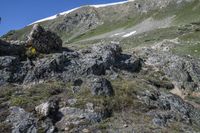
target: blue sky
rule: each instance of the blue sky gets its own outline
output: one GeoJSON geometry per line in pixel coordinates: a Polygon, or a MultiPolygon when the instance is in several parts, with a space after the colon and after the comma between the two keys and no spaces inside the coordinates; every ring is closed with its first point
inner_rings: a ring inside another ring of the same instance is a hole
{"type": "Polygon", "coordinates": [[[0,16],[2,20],[0,24],[0,36],[6,33],[10,30],[19,29],[37,20],[54,15],[60,12],[66,11],[73,8],[78,7],[82,5],[96,4],[100,4],[116,2],[125,1],[123,0],[1,0],[0,7],[0,16]]]}

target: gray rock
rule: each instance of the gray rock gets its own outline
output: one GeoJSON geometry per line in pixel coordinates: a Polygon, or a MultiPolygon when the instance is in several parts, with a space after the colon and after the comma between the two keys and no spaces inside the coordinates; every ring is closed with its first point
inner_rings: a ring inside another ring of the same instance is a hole
{"type": "Polygon", "coordinates": [[[81,86],[83,82],[82,79],[78,78],[80,79],[76,79],[73,81],[73,85],[76,86],[81,86]]]}
{"type": "Polygon", "coordinates": [[[51,119],[47,118],[42,122],[41,127],[44,129],[45,133],[55,133],[56,129],[56,128],[53,123],[51,119]]]}
{"type": "Polygon", "coordinates": [[[37,133],[37,124],[36,119],[31,116],[33,115],[29,113],[24,111],[22,108],[16,107],[12,107],[11,106],[10,111],[11,112],[7,119],[8,122],[13,126],[12,129],[12,133],[37,133]]]}
{"type": "Polygon", "coordinates": [[[40,80],[47,80],[52,78],[56,78],[56,73],[58,77],[58,73],[62,73],[63,70],[65,66],[67,66],[69,62],[67,58],[62,54],[54,54],[53,56],[40,59],[35,62],[34,63],[35,66],[27,72],[26,77],[25,77],[23,82],[24,84],[28,84],[32,82],[40,82],[40,80]]]}
{"type": "Polygon", "coordinates": [[[63,107],[65,108],[61,108],[59,111],[62,115],[62,117],[60,121],[56,123],[56,127],[57,126],[59,130],[63,130],[67,127],[73,127],[76,129],[78,129],[79,125],[80,127],[84,125],[84,123],[89,123],[87,122],[95,123],[99,122],[104,119],[109,117],[110,116],[110,112],[106,112],[106,110],[103,112],[96,112],[86,109],[82,109],[70,107],[63,107]]]}
{"type": "Polygon", "coordinates": [[[145,102],[149,107],[150,108],[154,108],[154,111],[149,113],[154,116],[153,122],[157,125],[162,126],[166,126],[168,122],[173,121],[181,121],[188,124],[191,124],[191,121],[198,123],[199,123],[200,117],[199,109],[194,108],[193,106],[188,103],[187,104],[184,100],[177,96],[172,94],[167,94],[163,92],[161,92],[155,91],[150,93],[146,92],[145,93],[145,99],[143,96],[145,102]]]}
{"type": "Polygon", "coordinates": [[[139,53],[141,57],[141,58],[145,59],[146,57],[146,62],[144,62],[148,65],[150,65],[159,70],[164,72],[172,81],[174,81],[180,86],[184,89],[192,90],[198,90],[199,86],[200,86],[199,81],[200,83],[200,60],[191,58],[186,56],[184,57],[175,55],[169,52],[167,52],[157,51],[150,48],[145,48],[147,49],[141,49],[139,53]]]}
{"type": "Polygon", "coordinates": [[[11,43],[3,41],[0,39],[0,56],[19,56],[23,57],[25,53],[25,48],[23,43],[18,44],[17,45],[15,41],[15,43],[11,43]]]}
{"type": "Polygon", "coordinates": [[[2,85],[8,82],[12,82],[14,77],[14,74],[12,74],[16,71],[19,64],[20,63],[18,58],[13,56],[4,56],[0,57],[0,85],[2,85]]]}
{"type": "Polygon", "coordinates": [[[76,104],[77,100],[78,99],[68,99],[67,102],[69,105],[73,105],[76,104]]]}
{"type": "Polygon", "coordinates": [[[97,95],[110,96],[114,95],[114,91],[111,84],[107,79],[103,78],[95,78],[91,83],[91,92],[93,95],[97,95]]]}
{"type": "MultiPolygon", "coordinates": [[[[6,83],[17,83],[26,85],[30,84],[34,84],[41,83],[48,80],[55,80],[57,79],[65,81],[72,81],[75,87],[82,85],[81,78],[86,78],[87,76],[98,75],[105,75],[109,73],[113,73],[116,69],[118,71],[123,70],[128,71],[132,73],[140,69],[141,67],[140,63],[140,59],[137,58],[130,55],[121,54],[121,47],[116,44],[110,44],[108,45],[99,46],[94,46],[93,50],[89,53],[84,54],[76,52],[71,51],[67,51],[60,53],[55,53],[47,55],[45,54],[43,58],[39,58],[35,60],[19,61],[13,64],[9,65],[4,69],[0,65],[0,70],[2,77],[0,80],[1,84],[6,83]]],[[[8,57],[1,57],[0,62],[3,66],[2,62],[6,63],[6,60],[8,60],[8,57]]]]}
{"type": "Polygon", "coordinates": [[[92,52],[95,56],[95,53],[97,57],[98,55],[104,63],[104,67],[106,68],[108,68],[112,65],[115,64],[118,59],[118,57],[120,57],[122,51],[121,47],[117,44],[109,44],[107,45],[99,45],[92,47],[93,52],[92,52]]]}
{"type": "Polygon", "coordinates": [[[154,115],[156,116],[153,118],[153,123],[158,126],[163,127],[167,126],[167,125],[171,120],[172,118],[173,120],[173,114],[171,113],[159,113],[154,115]]]}
{"type": "Polygon", "coordinates": [[[75,95],[77,93],[81,90],[80,86],[72,86],[72,91],[75,95]]]}
{"type": "Polygon", "coordinates": [[[50,101],[49,101],[45,103],[43,103],[35,107],[36,112],[41,115],[45,117],[50,117],[56,114],[57,113],[59,108],[58,101],[52,100],[50,101]]]}
{"type": "Polygon", "coordinates": [[[59,36],[56,35],[56,34],[49,31],[45,31],[40,25],[36,24],[37,25],[34,25],[32,30],[29,36],[29,38],[27,44],[28,45],[29,45],[35,48],[36,50],[37,51],[41,53],[49,53],[61,50],[62,46],[62,41],[59,36]]]}

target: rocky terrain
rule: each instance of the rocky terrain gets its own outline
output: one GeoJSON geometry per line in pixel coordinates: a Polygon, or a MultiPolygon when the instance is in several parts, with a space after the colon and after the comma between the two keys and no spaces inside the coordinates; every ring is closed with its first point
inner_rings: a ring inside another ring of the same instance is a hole
{"type": "Polygon", "coordinates": [[[0,42],[0,133],[74,133],[196,133],[200,132],[200,19],[199,10],[200,4],[198,0],[131,0],[120,4],[115,4],[107,6],[85,6],[63,15],[58,15],[55,19],[43,21],[26,27],[20,30],[12,31],[1,37],[0,42]]]}

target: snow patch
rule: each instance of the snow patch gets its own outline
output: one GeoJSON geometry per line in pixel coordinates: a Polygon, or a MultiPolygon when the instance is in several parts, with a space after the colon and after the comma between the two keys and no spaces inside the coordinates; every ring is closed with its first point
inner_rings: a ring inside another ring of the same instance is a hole
{"type": "MultiPolygon", "coordinates": [[[[53,20],[53,19],[57,18],[57,16],[61,15],[65,15],[70,13],[76,10],[82,8],[80,7],[85,7],[83,6],[79,7],[60,13],[57,14],[43,19],[41,19],[30,24],[28,25],[31,25],[41,22],[49,20],[53,20]]],[[[106,4],[102,4],[94,5],[89,5],[89,7],[93,7],[97,8],[110,6],[115,5],[121,4],[128,3],[128,1],[124,1],[120,2],[106,4]]]]}
{"type": "Polygon", "coordinates": [[[97,8],[110,6],[122,4],[129,2],[127,1],[121,1],[123,2],[118,2],[114,3],[104,4],[94,5],[90,5],[90,7],[94,7],[97,8]]]}
{"type": "Polygon", "coordinates": [[[111,37],[118,36],[124,34],[126,32],[121,32],[119,33],[118,33],[111,35],[111,37]]]}
{"type": "Polygon", "coordinates": [[[136,31],[133,31],[129,33],[122,36],[124,38],[128,37],[136,33],[136,31]]]}

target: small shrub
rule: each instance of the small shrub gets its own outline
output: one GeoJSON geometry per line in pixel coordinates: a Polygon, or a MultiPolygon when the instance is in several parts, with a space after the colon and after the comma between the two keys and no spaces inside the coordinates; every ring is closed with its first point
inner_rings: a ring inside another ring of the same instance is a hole
{"type": "Polygon", "coordinates": [[[37,56],[37,52],[35,48],[31,46],[32,47],[29,47],[26,51],[26,56],[29,58],[35,58],[37,56]]]}

